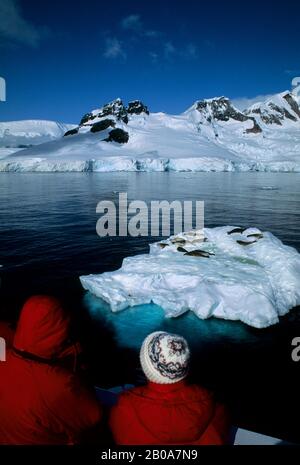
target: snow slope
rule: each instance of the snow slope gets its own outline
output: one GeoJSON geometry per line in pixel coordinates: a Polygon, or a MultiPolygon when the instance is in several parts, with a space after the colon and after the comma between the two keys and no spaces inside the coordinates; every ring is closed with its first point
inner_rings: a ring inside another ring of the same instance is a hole
{"type": "MultiPolygon", "coordinates": [[[[68,130],[64,137],[2,157],[0,161],[0,171],[167,171],[171,170],[188,171],[287,171],[300,172],[300,111],[298,99],[291,93],[287,91],[276,95],[263,102],[256,103],[243,112],[234,107],[229,99],[222,97],[195,102],[187,111],[179,115],[169,115],[165,113],[150,113],[147,107],[140,101],[130,102],[126,107],[119,98],[83,116],[79,125],[68,130]]],[[[62,135],[64,127],[57,126],[57,130],[62,135]]],[[[53,127],[53,138],[58,136],[53,127]]]]}
{"type": "Polygon", "coordinates": [[[167,240],[150,245],[150,253],[126,258],[119,270],[98,275],[80,276],[83,287],[109,304],[112,311],[121,311],[131,306],[154,303],[162,307],[167,317],[176,317],[189,310],[193,311],[201,319],[213,317],[232,320],[238,320],[257,328],[263,328],[277,323],[280,316],[285,314],[292,308],[300,304],[300,254],[294,249],[285,245],[277,238],[269,232],[262,232],[255,228],[241,229],[227,226],[182,233],[167,240]]]}
{"type": "Polygon", "coordinates": [[[24,120],[20,121],[0,122],[0,148],[17,148],[40,144],[43,143],[61,138],[67,130],[72,129],[76,125],[58,123],[58,122],[42,120],[24,120]]]}

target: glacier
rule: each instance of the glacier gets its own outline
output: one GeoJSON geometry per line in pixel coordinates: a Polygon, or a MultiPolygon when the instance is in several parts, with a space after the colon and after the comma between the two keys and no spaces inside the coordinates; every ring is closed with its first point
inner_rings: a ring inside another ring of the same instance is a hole
{"type": "Polygon", "coordinates": [[[241,229],[234,226],[223,226],[195,231],[185,232],[156,243],[150,244],[150,253],[125,258],[120,269],[112,272],[106,272],[99,275],[93,274],[79,277],[83,288],[108,303],[113,312],[118,312],[134,306],[153,303],[163,308],[166,317],[176,317],[188,311],[193,311],[201,320],[213,317],[229,320],[239,320],[246,324],[256,328],[264,328],[277,323],[279,318],[300,304],[300,254],[293,248],[284,244],[270,232],[262,232],[256,228],[241,229]]]}
{"type": "Polygon", "coordinates": [[[14,160],[4,157],[1,159],[1,148],[0,151],[0,172],[13,172],[17,173],[36,172],[52,172],[54,173],[81,172],[167,172],[171,171],[178,172],[273,172],[300,173],[300,162],[293,161],[259,162],[248,161],[235,162],[231,160],[204,157],[192,158],[182,158],[174,159],[170,158],[152,159],[139,159],[123,157],[109,157],[96,160],[94,159],[89,160],[63,159],[32,158],[28,159],[21,158],[14,160]]]}
{"type": "Polygon", "coordinates": [[[22,120],[20,121],[16,121],[0,122],[0,156],[6,154],[8,155],[15,152],[19,151],[20,149],[59,139],[64,135],[66,131],[75,127],[77,125],[60,123],[55,121],[43,120],[22,120]]]}

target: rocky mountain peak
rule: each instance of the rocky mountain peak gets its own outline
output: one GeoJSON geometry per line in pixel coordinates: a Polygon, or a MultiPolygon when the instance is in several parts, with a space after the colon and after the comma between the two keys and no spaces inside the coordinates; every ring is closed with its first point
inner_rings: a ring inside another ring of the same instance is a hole
{"type": "Polygon", "coordinates": [[[229,121],[229,119],[233,119],[242,122],[247,120],[249,118],[242,113],[233,106],[228,98],[224,97],[219,98],[199,101],[198,100],[196,108],[198,111],[203,113],[207,116],[207,120],[210,121],[213,119],[220,121],[229,121]]]}
{"type": "Polygon", "coordinates": [[[130,115],[139,115],[143,113],[149,115],[149,111],[147,106],[143,104],[143,102],[139,100],[136,100],[129,102],[127,108],[123,103],[123,101],[119,98],[118,98],[104,105],[99,109],[93,111],[84,115],[80,122],[80,125],[93,124],[92,120],[102,118],[113,117],[116,121],[120,121],[126,124],[128,123],[130,115]]]}
{"type": "Polygon", "coordinates": [[[135,100],[128,103],[127,112],[129,114],[135,114],[139,115],[143,113],[149,115],[149,111],[147,106],[143,104],[143,102],[139,100],[135,100]]]}
{"type": "Polygon", "coordinates": [[[259,133],[263,131],[261,129],[254,117],[246,115],[233,106],[232,102],[226,97],[222,96],[222,97],[212,99],[197,101],[194,108],[201,114],[200,124],[207,123],[212,124],[220,122],[228,122],[231,120],[241,122],[243,123],[249,121],[253,123],[252,127],[246,129],[245,132],[248,133],[259,133]]]}
{"type": "Polygon", "coordinates": [[[128,132],[124,130],[124,124],[127,125],[131,116],[144,114],[149,115],[149,111],[147,106],[143,104],[140,100],[136,100],[129,102],[127,108],[119,97],[118,98],[114,100],[102,106],[102,107],[84,115],[81,120],[78,127],[66,132],[64,136],[71,136],[88,130],[92,133],[100,133],[101,136],[106,138],[101,139],[108,142],[114,141],[120,143],[124,143],[128,142],[129,138],[128,132]],[[107,138],[104,136],[109,130],[107,138]]]}
{"type": "Polygon", "coordinates": [[[263,102],[259,102],[253,105],[245,111],[245,114],[253,116],[267,125],[271,125],[275,124],[281,126],[287,122],[299,122],[300,118],[300,110],[298,102],[295,97],[291,92],[287,91],[280,94],[275,95],[263,102]]]}
{"type": "Polygon", "coordinates": [[[116,120],[123,121],[126,125],[128,122],[128,118],[126,109],[121,99],[118,98],[104,105],[99,109],[91,112],[84,115],[80,122],[80,125],[88,124],[92,124],[92,120],[99,118],[103,118],[108,116],[112,116],[116,118],[116,120]]]}

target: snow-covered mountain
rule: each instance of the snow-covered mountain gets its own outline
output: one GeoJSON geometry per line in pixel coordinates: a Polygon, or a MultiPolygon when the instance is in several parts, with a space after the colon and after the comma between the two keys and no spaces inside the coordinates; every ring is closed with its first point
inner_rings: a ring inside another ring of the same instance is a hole
{"type": "Polygon", "coordinates": [[[53,121],[41,120],[25,120],[21,121],[0,122],[0,154],[10,154],[17,151],[16,149],[23,149],[27,147],[59,139],[64,135],[66,131],[71,129],[76,125],[68,124],[64,124],[53,121]]]}
{"type": "Polygon", "coordinates": [[[282,92],[284,93],[277,94],[263,102],[256,103],[246,110],[245,114],[256,119],[262,127],[278,126],[295,128],[293,123],[299,123],[300,119],[300,112],[298,98],[290,92],[282,92]]]}
{"type": "MultiPolygon", "coordinates": [[[[56,133],[53,127],[53,139],[61,132],[58,139],[8,155],[0,161],[0,170],[5,171],[165,171],[173,170],[218,171],[300,171],[300,110],[298,97],[291,92],[286,91],[258,103],[243,111],[236,108],[228,98],[222,97],[197,101],[181,115],[169,115],[165,113],[151,113],[146,105],[137,100],[124,104],[120,98],[84,115],[78,126],[56,125],[56,133]]],[[[26,122],[19,122],[21,127],[26,122]]]]}
{"type": "Polygon", "coordinates": [[[228,124],[223,123],[228,123],[235,124],[237,130],[240,135],[245,134],[254,134],[261,133],[262,130],[253,116],[248,116],[235,108],[228,98],[222,97],[219,98],[211,99],[195,102],[193,106],[185,112],[189,116],[192,118],[200,132],[209,137],[215,138],[219,137],[220,131],[222,133],[228,129],[228,124]]]}

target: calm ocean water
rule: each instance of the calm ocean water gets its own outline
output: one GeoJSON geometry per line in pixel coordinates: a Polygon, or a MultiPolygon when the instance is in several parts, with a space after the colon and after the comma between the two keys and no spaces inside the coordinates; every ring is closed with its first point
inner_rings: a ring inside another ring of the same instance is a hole
{"type": "Polygon", "coordinates": [[[240,323],[217,320],[202,321],[189,313],[177,319],[164,319],[162,310],[155,306],[138,307],[113,315],[104,303],[82,291],[78,278],[81,274],[98,273],[119,268],[125,256],[148,252],[148,244],[158,238],[99,238],[96,233],[96,205],[101,200],[116,200],[119,192],[128,192],[128,200],[205,200],[205,226],[227,225],[255,226],[274,233],[287,244],[300,250],[300,174],[285,173],[78,173],[36,174],[0,174],[0,264],[4,265],[1,271],[1,312],[6,318],[16,315],[25,297],[38,292],[49,292],[63,297],[81,322],[81,330],[85,335],[97,382],[106,386],[127,382],[134,383],[140,380],[137,349],[144,336],[152,330],[164,329],[180,333],[187,337],[193,349],[194,356],[191,378],[212,388],[231,405],[235,421],[242,425],[283,438],[300,441],[300,434],[297,424],[300,412],[298,397],[300,364],[291,361],[291,340],[300,335],[300,312],[295,310],[281,320],[280,324],[265,330],[255,330],[240,323]],[[86,320],[81,316],[85,311],[86,320]]]}

